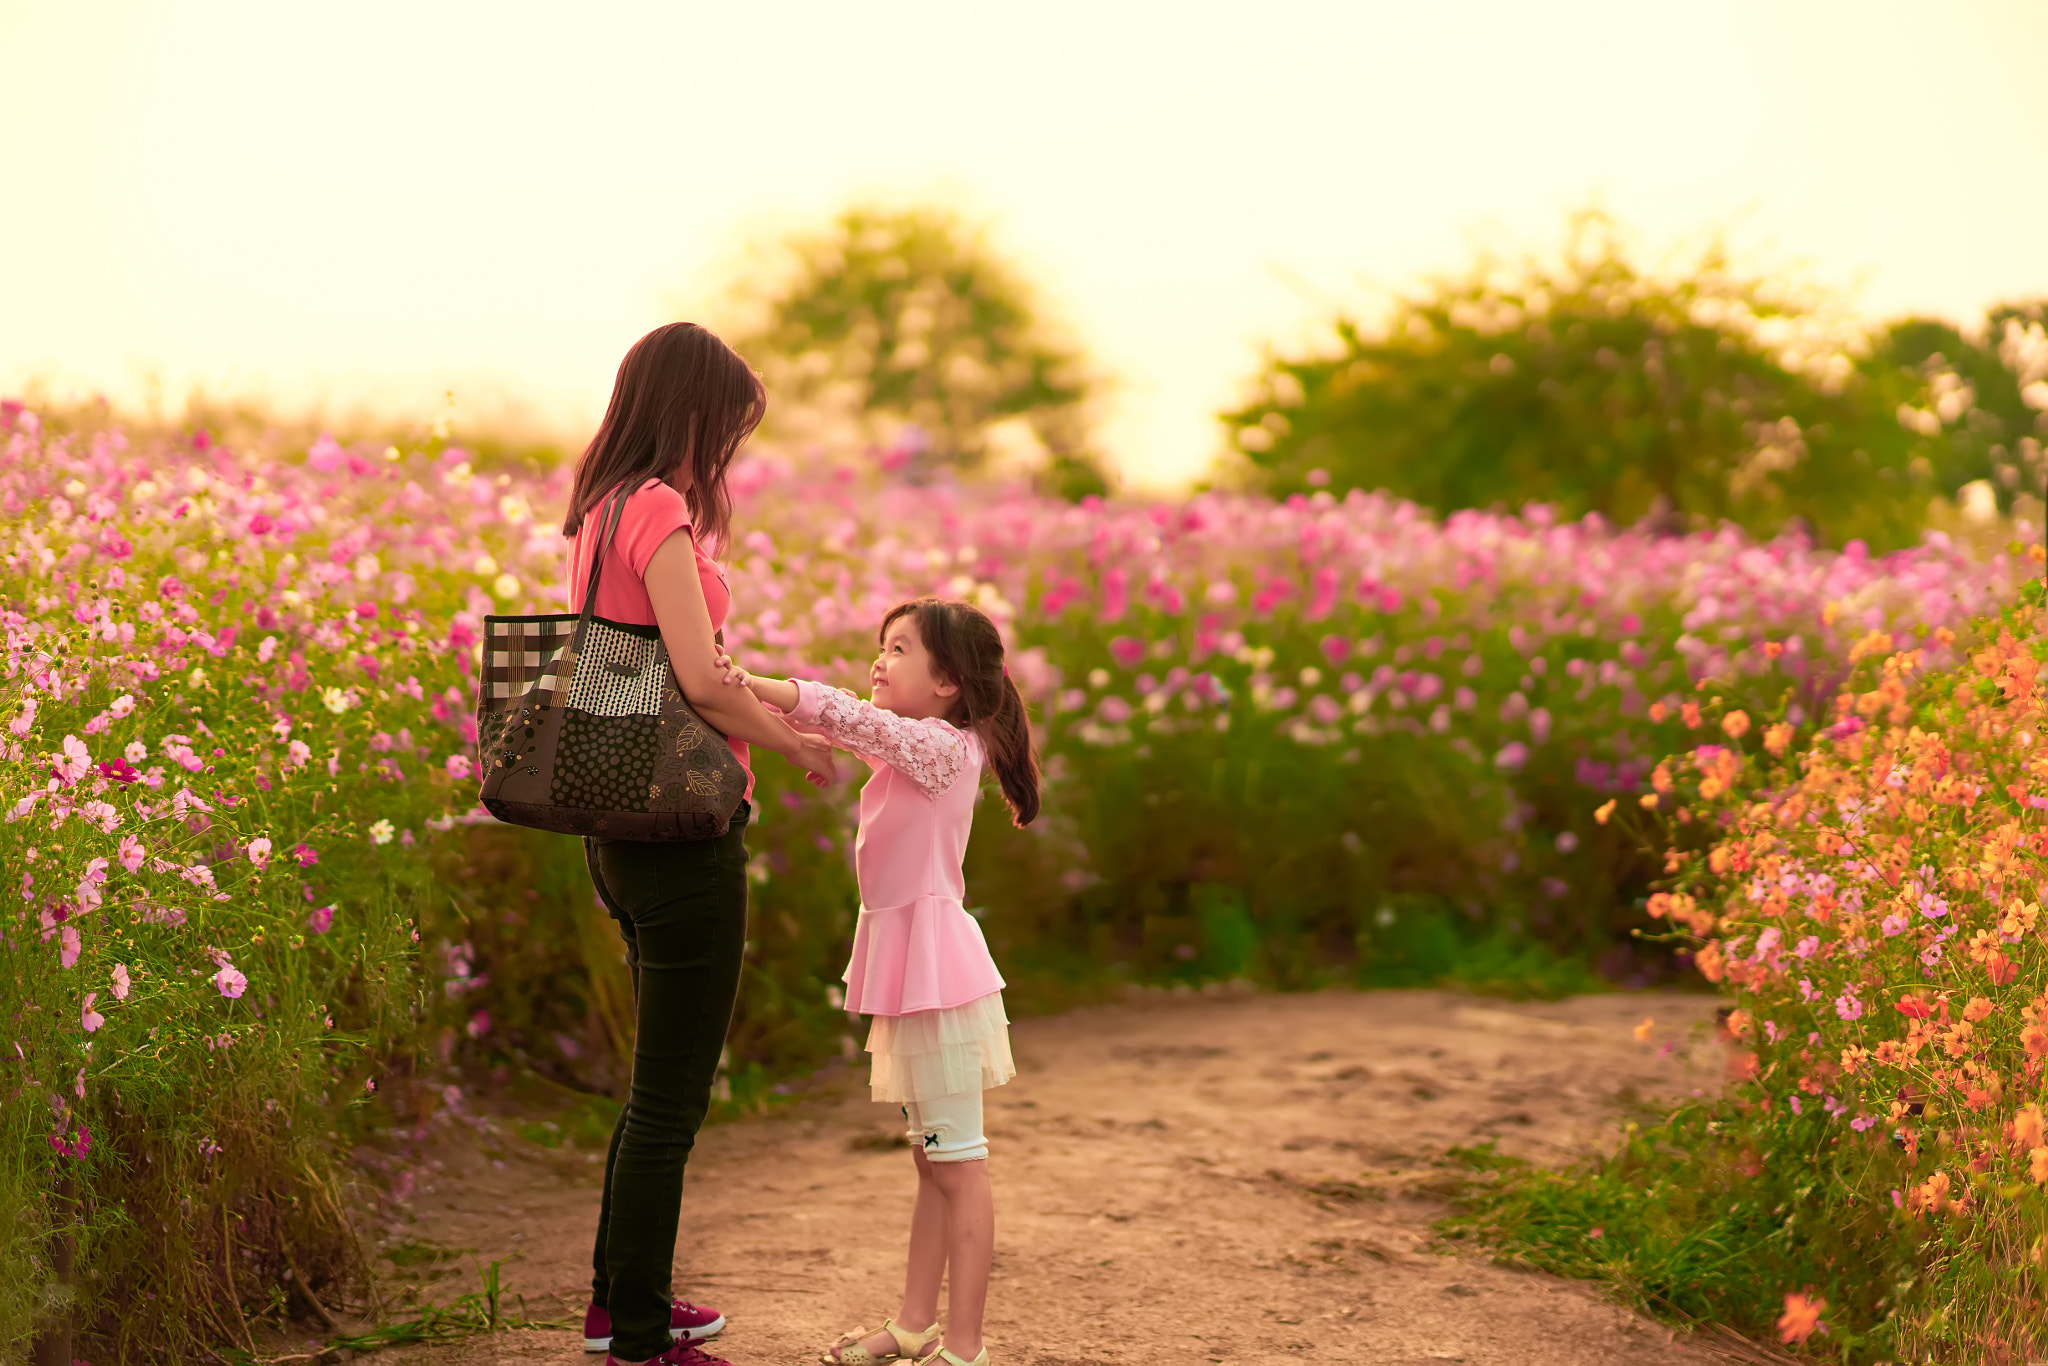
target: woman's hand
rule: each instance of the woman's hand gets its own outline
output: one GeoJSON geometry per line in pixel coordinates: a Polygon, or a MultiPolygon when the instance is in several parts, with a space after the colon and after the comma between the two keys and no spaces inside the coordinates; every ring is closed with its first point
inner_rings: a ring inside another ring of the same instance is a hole
{"type": "Polygon", "coordinates": [[[838,781],[837,762],[832,746],[821,737],[799,733],[802,743],[786,757],[805,769],[807,779],[820,789],[838,781]]]}

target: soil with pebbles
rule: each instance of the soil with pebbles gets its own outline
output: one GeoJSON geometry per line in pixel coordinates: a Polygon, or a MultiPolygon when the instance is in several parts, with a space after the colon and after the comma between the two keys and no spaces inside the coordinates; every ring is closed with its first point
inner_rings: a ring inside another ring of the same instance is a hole
{"type": "MultiPolygon", "coordinates": [[[[1509,1003],[1442,992],[1330,992],[1296,995],[1153,997],[1015,1025],[1019,1079],[989,1097],[999,1242],[987,1329],[993,1360],[1011,1366],[1305,1362],[1542,1366],[1709,1361],[1716,1355],[1602,1299],[1596,1288],[1430,1250],[1430,1223],[1447,1212],[1447,1148],[1493,1139],[1504,1152],[1556,1164],[1609,1142],[1634,1106],[1719,1085],[1723,1052],[1711,1037],[1712,997],[1668,994],[1604,994],[1551,1003],[1509,1003]],[[1648,1043],[1634,1035],[1646,1015],[1658,1022],[1648,1043]]],[[[894,1109],[868,1102],[860,1073],[849,1068],[773,1114],[707,1129],[691,1162],[675,1276],[677,1294],[721,1308],[731,1323],[715,1349],[738,1366],[815,1361],[821,1345],[852,1324],[874,1325],[894,1307],[913,1175],[894,1109]]],[[[524,1146],[500,1166],[448,1154],[412,1197],[412,1239],[510,1261],[505,1280],[535,1318],[581,1317],[601,1154],[524,1146]]],[[[577,1327],[515,1331],[377,1354],[382,1363],[586,1363],[577,1327]]]]}

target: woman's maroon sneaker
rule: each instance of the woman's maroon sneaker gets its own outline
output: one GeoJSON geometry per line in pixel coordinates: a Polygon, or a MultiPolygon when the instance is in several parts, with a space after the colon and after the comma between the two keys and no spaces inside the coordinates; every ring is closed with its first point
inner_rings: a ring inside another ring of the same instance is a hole
{"type": "MultiPolygon", "coordinates": [[[[710,1338],[723,1330],[727,1320],[717,1311],[678,1299],[672,1302],[670,1337],[687,1343],[710,1338]]],[[[587,1308],[583,1334],[585,1351],[592,1353],[608,1352],[612,1339],[611,1319],[607,1310],[592,1304],[587,1308]]]]}

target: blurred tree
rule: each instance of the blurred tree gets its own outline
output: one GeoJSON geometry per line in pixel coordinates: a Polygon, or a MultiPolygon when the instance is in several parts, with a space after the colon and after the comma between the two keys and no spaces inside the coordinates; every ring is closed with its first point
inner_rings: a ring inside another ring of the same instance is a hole
{"type": "Polygon", "coordinates": [[[1936,336],[1917,322],[1884,334],[1859,361],[1859,338],[1830,335],[1810,305],[1732,273],[1719,247],[1706,252],[1675,280],[1647,277],[1626,260],[1604,215],[1577,214],[1561,267],[1528,262],[1511,272],[1486,265],[1399,305],[1377,333],[1340,316],[1334,353],[1270,359],[1251,402],[1227,414],[1242,481],[1271,493],[1381,488],[1440,510],[1542,501],[1574,516],[1594,510],[1623,523],[1649,516],[1680,526],[1729,518],[1767,535],[1797,521],[1831,542],[1860,537],[1881,548],[1915,541],[1931,498],[1982,474],[1995,440],[2016,441],[2015,425],[2031,415],[1997,344],[1966,350],[1952,328],[1936,336]],[[1923,419],[1906,415],[1923,402],[1939,405],[1945,430],[1971,433],[1938,452],[1923,419]],[[1995,392],[1997,425],[1972,416],[1971,399],[1940,398],[1961,382],[1981,401],[1995,392]],[[1969,366],[1958,381],[1939,376],[1969,366]]]}
{"type": "Polygon", "coordinates": [[[1042,486],[1071,498],[1106,491],[1106,478],[1088,443],[1087,407],[1092,385],[1078,355],[1048,337],[1030,285],[989,248],[983,236],[943,209],[854,207],[841,214],[825,233],[789,242],[793,268],[757,299],[759,322],[734,339],[737,347],[767,373],[778,394],[787,392],[800,403],[841,403],[891,426],[889,456],[910,478],[927,477],[941,467],[979,473],[994,461],[1029,466],[1042,486]]]}
{"type": "Polygon", "coordinates": [[[2043,439],[2048,436],[2048,299],[2001,304],[1989,310],[1980,341],[1945,320],[1915,316],[1888,323],[1873,335],[1868,357],[1858,366],[1870,379],[1872,393],[1894,396],[1895,403],[1882,411],[1874,401],[1867,416],[1873,442],[1893,422],[1909,447],[1909,460],[1923,460],[1937,488],[1951,496],[1966,485],[1982,480],[1989,486],[1998,508],[2009,513],[2020,495],[2043,496],[2043,439]]]}

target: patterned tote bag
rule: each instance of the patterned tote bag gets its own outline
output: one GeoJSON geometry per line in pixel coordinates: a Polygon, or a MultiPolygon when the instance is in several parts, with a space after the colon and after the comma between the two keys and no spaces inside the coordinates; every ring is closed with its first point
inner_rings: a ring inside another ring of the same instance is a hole
{"type": "Polygon", "coordinates": [[[658,626],[611,622],[594,615],[599,577],[631,486],[623,486],[608,500],[580,614],[486,617],[484,652],[476,710],[482,805],[500,821],[568,834],[645,841],[701,840],[724,835],[745,790],[746,775],[722,734],[692,711],[676,682],[658,626]]]}

